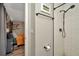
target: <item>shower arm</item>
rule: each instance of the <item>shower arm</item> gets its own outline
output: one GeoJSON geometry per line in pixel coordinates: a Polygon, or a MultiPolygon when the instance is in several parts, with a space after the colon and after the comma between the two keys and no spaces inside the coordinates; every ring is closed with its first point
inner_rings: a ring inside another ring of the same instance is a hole
{"type": "Polygon", "coordinates": [[[70,6],[67,10],[60,10],[60,12],[64,11],[65,14],[69,9],[71,9],[75,7],[75,5],[70,6]]]}

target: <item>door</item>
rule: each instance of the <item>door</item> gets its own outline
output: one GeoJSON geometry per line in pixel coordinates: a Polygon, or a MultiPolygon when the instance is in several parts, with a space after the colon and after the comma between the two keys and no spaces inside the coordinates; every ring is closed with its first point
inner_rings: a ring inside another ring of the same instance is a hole
{"type": "Polygon", "coordinates": [[[54,54],[53,49],[53,19],[52,18],[48,17],[46,17],[49,16],[53,17],[52,16],[53,12],[52,9],[53,11],[52,4],[46,4],[49,5],[51,10],[49,14],[48,14],[41,12],[40,8],[41,10],[41,4],[35,4],[35,8],[36,12],[35,10],[36,13],[41,13],[35,16],[35,55],[40,56],[53,56],[53,52],[54,54]],[[48,15],[46,16],[43,15],[45,15],[48,15]],[[42,15],[40,14],[44,14],[42,15]]]}

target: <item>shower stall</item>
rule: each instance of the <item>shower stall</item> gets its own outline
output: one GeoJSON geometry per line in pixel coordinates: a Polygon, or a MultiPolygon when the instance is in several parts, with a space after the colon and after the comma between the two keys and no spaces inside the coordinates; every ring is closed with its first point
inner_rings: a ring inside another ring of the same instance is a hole
{"type": "Polygon", "coordinates": [[[79,43],[79,26],[78,28],[79,22],[79,4],[77,3],[44,3],[46,4],[38,3],[30,3],[28,4],[29,8],[28,7],[29,11],[29,15],[28,13],[29,18],[28,16],[29,20],[29,25],[30,23],[29,27],[30,31],[29,29],[29,41],[28,39],[29,49],[28,47],[29,51],[28,50],[29,54],[29,55],[33,55],[38,56],[36,55],[49,56],[79,56],[79,45],[78,47],[79,43]]]}

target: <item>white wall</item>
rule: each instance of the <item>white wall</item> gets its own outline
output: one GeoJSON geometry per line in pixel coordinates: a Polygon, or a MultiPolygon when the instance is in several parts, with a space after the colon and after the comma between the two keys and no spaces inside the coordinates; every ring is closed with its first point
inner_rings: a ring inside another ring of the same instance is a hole
{"type": "MultiPolygon", "coordinates": [[[[79,4],[67,4],[69,3],[66,4],[59,8],[55,10],[54,15],[55,13],[54,17],[55,15],[55,21],[54,23],[55,27],[54,25],[55,29],[54,27],[55,33],[55,38],[54,36],[55,44],[55,55],[79,55],[79,45],[78,47],[79,43],[79,25],[78,27],[79,23],[79,4]],[[66,26],[65,24],[66,34],[66,38],[64,39],[62,38],[62,34],[63,33],[59,32],[59,28],[62,28],[62,15],[63,17],[62,13],[58,12],[63,9],[65,10],[71,6],[71,5],[75,5],[75,8],[69,10],[66,14],[65,18],[65,22],[66,26]]],[[[56,3],[55,6],[57,5],[56,3]]]]}
{"type": "MultiPolygon", "coordinates": [[[[30,3],[28,5],[29,8],[28,8],[28,20],[29,22],[28,22],[28,25],[29,26],[28,29],[29,29],[29,32],[28,32],[28,55],[32,55],[32,56],[35,55],[35,49],[36,47],[35,47],[35,44],[36,44],[35,42],[36,42],[36,39],[35,38],[36,35],[35,35],[35,29],[37,29],[35,28],[36,25],[35,25],[36,23],[35,23],[37,19],[35,21],[35,14],[36,12],[40,12],[40,10],[41,8],[40,7],[41,7],[41,4],[39,3],[38,4],[30,3]]],[[[53,13],[52,8],[51,8],[52,13],[49,15],[52,16],[53,13]]],[[[53,54],[53,52],[51,52],[53,54]]],[[[52,3],[51,6],[52,6],[52,3]]],[[[53,24],[52,27],[53,27],[53,24]]],[[[52,33],[53,34],[53,32],[52,33]]],[[[52,36],[53,37],[53,35],[52,36]]],[[[47,18],[46,19],[47,19],[47,18]]],[[[53,22],[52,22],[53,23],[53,22]]],[[[53,29],[53,28],[52,28],[53,29]]],[[[53,31],[53,30],[52,31],[53,31]]],[[[53,39],[52,39],[53,40],[53,39]]],[[[41,42],[40,42],[41,43],[41,42]]],[[[39,47],[40,48],[40,47],[39,47]]],[[[53,51],[53,50],[52,51],[53,51]]]]}
{"type": "MultiPolygon", "coordinates": [[[[64,39],[65,43],[65,54],[68,55],[79,55],[79,45],[78,47],[79,43],[79,25],[78,27],[79,23],[79,4],[74,4],[75,6],[76,7],[67,12],[66,17],[66,38],[64,39]]],[[[72,4],[68,4],[67,3],[66,8],[69,6],[74,5],[72,4]]]]}
{"type": "MultiPolygon", "coordinates": [[[[53,20],[51,18],[40,15],[36,16],[35,17],[35,55],[40,56],[53,56],[53,28],[54,30],[53,24],[53,20]],[[47,45],[51,46],[49,51],[47,51],[42,47],[47,46],[49,46],[47,45]]],[[[43,11],[41,11],[41,3],[37,3],[36,5],[35,3],[35,13],[41,13],[45,15],[49,15],[49,16],[53,17],[53,7],[52,9],[53,5],[54,4],[49,3],[45,5],[51,6],[50,7],[50,13],[48,14],[43,11]]]]}
{"type": "Polygon", "coordinates": [[[15,20],[20,21],[25,21],[25,3],[4,3],[5,9],[6,7],[7,12],[11,19],[12,20],[14,20],[17,21],[15,20]]]}
{"type": "MultiPolygon", "coordinates": [[[[60,13],[60,9],[61,10],[65,7],[61,6],[63,7],[60,7],[55,10],[54,11],[54,55],[63,55],[64,54],[63,51],[64,53],[64,49],[63,46],[64,48],[63,43],[62,34],[63,33],[59,32],[59,28],[62,28],[62,13],[60,13]]],[[[56,7],[61,4],[54,4],[54,7],[56,7]]]]}

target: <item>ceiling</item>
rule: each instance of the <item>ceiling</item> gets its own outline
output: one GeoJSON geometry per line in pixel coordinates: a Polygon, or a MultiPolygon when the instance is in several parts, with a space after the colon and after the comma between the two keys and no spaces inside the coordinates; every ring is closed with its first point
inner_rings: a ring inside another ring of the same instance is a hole
{"type": "Polygon", "coordinates": [[[4,3],[5,9],[6,7],[7,12],[11,19],[11,20],[16,21],[24,21],[25,19],[25,4],[23,3],[4,3]]]}

